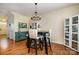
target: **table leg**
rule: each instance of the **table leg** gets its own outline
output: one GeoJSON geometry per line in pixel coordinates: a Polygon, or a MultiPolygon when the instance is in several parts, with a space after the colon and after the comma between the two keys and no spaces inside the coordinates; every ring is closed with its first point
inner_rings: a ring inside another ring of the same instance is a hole
{"type": "Polygon", "coordinates": [[[44,37],[45,43],[45,52],[48,56],[48,47],[46,37],[44,37]]]}

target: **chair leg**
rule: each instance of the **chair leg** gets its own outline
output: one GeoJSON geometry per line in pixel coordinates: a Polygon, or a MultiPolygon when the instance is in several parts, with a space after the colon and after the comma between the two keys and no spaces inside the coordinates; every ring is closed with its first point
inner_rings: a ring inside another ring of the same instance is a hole
{"type": "Polygon", "coordinates": [[[36,56],[37,54],[37,40],[35,40],[35,44],[36,56]]]}
{"type": "Polygon", "coordinates": [[[28,48],[28,54],[30,52],[30,48],[28,48]]]}
{"type": "Polygon", "coordinates": [[[39,47],[41,51],[41,40],[39,40],[39,47]]]}
{"type": "Polygon", "coordinates": [[[43,43],[41,41],[41,50],[43,50],[43,43]]]}
{"type": "Polygon", "coordinates": [[[43,44],[40,38],[39,42],[40,50],[43,50],[43,44]]]}
{"type": "Polygon", "coordinates": [[[28,45],[28,54],[30,51],[31,40],[29,38],[28,45]]]}
{"type": "Polygon", "coordinates": [[[51,52],[52,50],[50,41],[50,37],[49,39],[49,45],[51,52]]]}

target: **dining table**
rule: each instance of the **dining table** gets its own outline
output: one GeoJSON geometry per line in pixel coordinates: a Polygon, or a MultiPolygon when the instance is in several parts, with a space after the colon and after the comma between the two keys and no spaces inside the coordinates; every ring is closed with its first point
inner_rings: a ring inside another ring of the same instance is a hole
{"type": "MultiPolygon", "coordinates": [[[[46,33],[49,33],[49,31],[45,30],[38,30],[38,35],[42,35],[43,36],[44,44],[45,54],[49,55],[48,54],[48,46],[46,37],[46,33]]],[[[27,42],[28,40],[27,44],[27,48],[31,47],[29,45],[29,37],[28,35],[28,39],[27,42]]],[[[28,34],[29,34],[29,33],[28,32],[28,34]]]]}

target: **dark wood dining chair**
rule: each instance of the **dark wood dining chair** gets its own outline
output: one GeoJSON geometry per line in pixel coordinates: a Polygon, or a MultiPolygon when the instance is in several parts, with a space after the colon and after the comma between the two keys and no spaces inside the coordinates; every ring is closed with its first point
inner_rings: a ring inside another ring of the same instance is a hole
{"type": "Polygon", "coordinates": [[[38,32],[37,29],[29,29],[29,38],[27,42],[28,44],[28,54],[30,52],[30,48],[31,48],[35,49],[36,53],[35,53],[37,56],[37,49],[40,48],[41,48],[41,38],[42,37],[38,36],[38,32]]]}
{"type": "Polygon", "coordinates": [[[41,39],[42,43],[42,50],[44,46],[45,52],[48,56],[48,46],[50,49],[52,53],[51,41],[51,30],[47,31],[44,31],[43,33],[43,31],[41,32],[40,30],[39,35],[40,33],[43,37],[42,41],[41,39]]]}
{"type": "Polygon", "coordinates": [[[44,50],[46,50],[46,54],[48,54],[48,46],[50,49],[52,53],[51,41],[51,30],[47,31],[46,30],[46,34],[45,32],[44,37],[42,41],[43,43],[43,47],[47,48],[44,50]],[[46,45],[45,46],[45,44],[46,44],[46,45]]]}
{"type": "Polygon", "coordinates": [[[46,32],[46,38],[48,46],[49,47],[50,47],[51,52],[52,50],[51,43],[50,39],[51,41],[51,30],[49,30],[47,34],[46,32]]]}

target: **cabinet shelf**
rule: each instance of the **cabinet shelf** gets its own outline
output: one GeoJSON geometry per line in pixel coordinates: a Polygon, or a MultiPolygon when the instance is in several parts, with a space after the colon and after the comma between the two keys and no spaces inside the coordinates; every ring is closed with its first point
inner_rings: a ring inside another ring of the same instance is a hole
{"type": "Polygon", "coordinates": [[[78,43],[78,41],[72,40],[72,42],[78,43]]]}
{"type": "Polygon", "coordinates": [[[78,32],[72,32],[72,34],[78,34],[78,32]]]}
{"type": "Polygon", "coordinates": [[[65,40],[70,40],[67,38],[65,38],[65,40]]]}
{"type": "Polygon", "coordinates": [[[77,25],[79,24],[72,24],[72,26],[77,25]]]}
{"type": "Polygon", "coordinates": [[[65,33],[70,33],[66,31],[65,31],[65,33]]]}
{"type": "Polygon", "coordinates": [[[66,25],[64,26],[68,26],[70,25],[66,25]]]}

